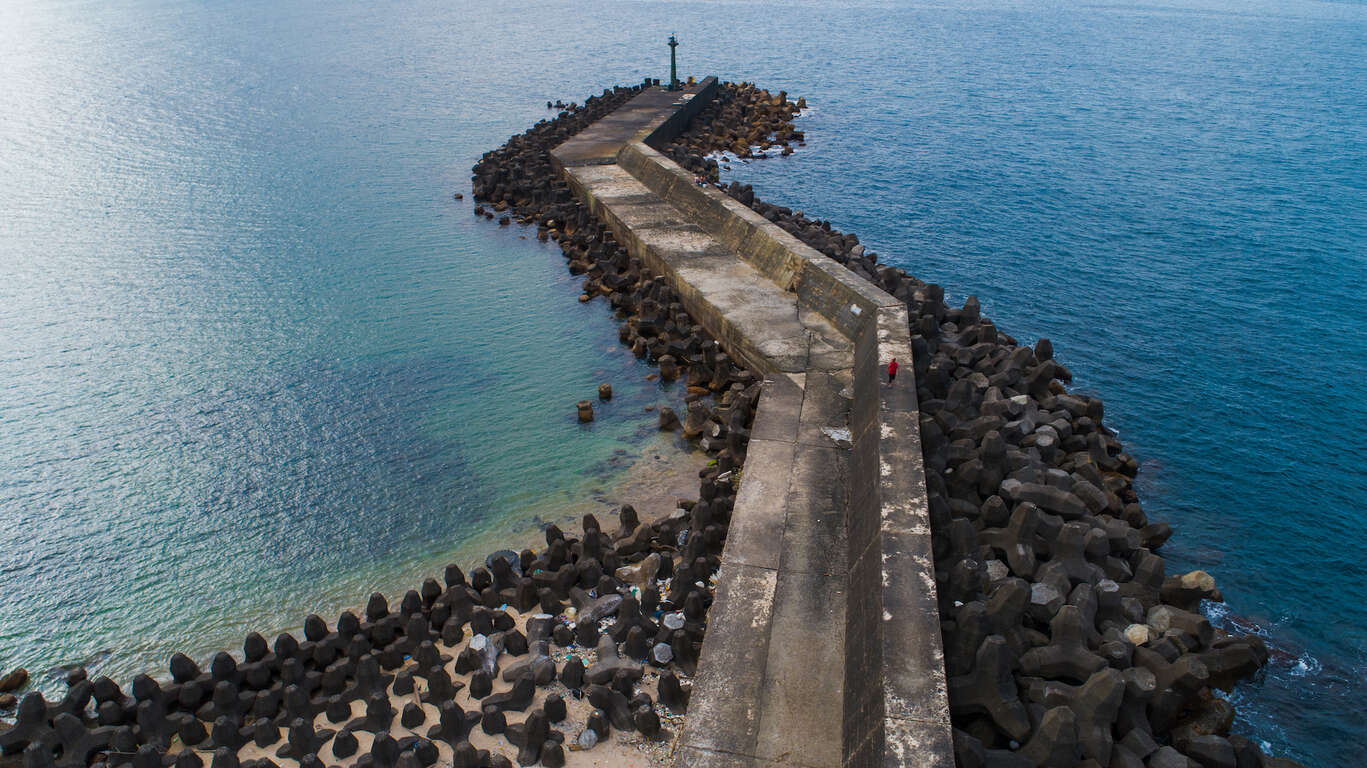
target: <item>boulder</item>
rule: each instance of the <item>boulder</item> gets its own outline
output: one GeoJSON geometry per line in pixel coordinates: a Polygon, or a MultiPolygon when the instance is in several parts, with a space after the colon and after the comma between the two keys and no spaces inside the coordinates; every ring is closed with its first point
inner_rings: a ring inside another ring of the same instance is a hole
{"type": "Polygon", "coordinates": [[[28,673],[25,668],[19,667],[0,677],[0,693],[5,693],[17,690],[24,686],[28,680],[28,673]]]}

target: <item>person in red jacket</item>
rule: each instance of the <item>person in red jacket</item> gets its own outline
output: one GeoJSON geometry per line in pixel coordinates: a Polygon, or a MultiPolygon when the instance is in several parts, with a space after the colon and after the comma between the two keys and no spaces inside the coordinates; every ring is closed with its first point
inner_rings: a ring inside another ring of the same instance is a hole
{"type": "Polygon", "coordinates": [[[887,369],[888,381],[890,385],[894,382],[899,366],[897,361],[894,357],[888,365],[887,369]]]}

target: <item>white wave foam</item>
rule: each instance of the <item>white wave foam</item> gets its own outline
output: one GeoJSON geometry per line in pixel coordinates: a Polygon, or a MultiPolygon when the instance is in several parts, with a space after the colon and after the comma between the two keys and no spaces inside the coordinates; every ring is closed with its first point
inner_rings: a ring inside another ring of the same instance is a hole
{"type": "Polygon", "coordinates": [[[1323,668],[1321,662],[1315,657],[1307,651],[1301,654],[1291,666],[1288,672],[1291,676],[1302,678],[1316,676],[1320,674],[1323,668]]]}

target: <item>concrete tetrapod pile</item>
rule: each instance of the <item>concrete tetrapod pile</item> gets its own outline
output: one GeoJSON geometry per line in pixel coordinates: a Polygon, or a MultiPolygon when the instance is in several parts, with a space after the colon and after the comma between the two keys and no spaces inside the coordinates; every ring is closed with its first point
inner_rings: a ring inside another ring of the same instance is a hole
{"type": "Polygon", "coordinates": [[[714,182],[718,179],[719,168],[717,160],[709,155],[719,152],[727,152],[739,158],[768,158],[767,150],[779,146],[781,156],[791,155],[794,144],[802,145],[805,137],[802,131],[796,130],[792,119],[808,106],[802,97],[795,102],[788,100],[786,92],[781,91],[776,95],[748,83],[725,83],[719,89],[715,98],[705,106],[682,134],[669,144],[669,154],[679,165],[714,182]]]}
{"type": "MultiPolygon", "coordinates": [[[[641,90],[641,86],[618,87],[585,99],[584,105],[570,104],[554,118],[541,121],[523,133],[512,137],[502,146],[486,154],[475,166],[473,183],[476,201],[488,205],[476,205],[475,214],[491,219],[509,210],[524,223],[530,223],[530,217],[551,207],[557,200],[553,187],[548,183],[554,175],[549,166],[548,151],[631,99],[641,90]]],[[[499,218],[500,225],[510,224],[511,214],[499,218]]]]}
{"type": "Polygon", "coordinates": [[[246,637],[240,658],[219,651],[205,670],[183,654],[172,656],[167,685],[140,674],[127,693],[106,676],[89,681],[77,674],[62,701],[50,704],[36,691],[23,698],[15,725],[0,733],[0,747],[8,754],[22,752],[24,768],[79,768],[100,762],[144,768],[268,767],[282,760],[302,766],[353,765],[363,768],[424,768],[438,763],[469,768],[512,765],[497,746],[511,743],[519,765],[564,766],[567,729],[575,749],[592,746],[616,728],[661,737],[661,713],[682,712],[688,696],[677,675],[692,673],[701,639],[708,595],[697,583],[715,564],[727,509],[733,497],[726,484],[708,478],[701,483],[703,499],[667,519],[641,525],[631,507],[622,507],[618,530],[608,533],[589,514],[581,538],[569,538],[555,525],[546,529],[544,551],[497,552],[467,577],[456,565],[446,567],[443,585],[431,578],[405,595],[396,610],[379,594],[372,595],[362,617],[346,611],[332,627],[315,614],[305,620],[303,641],[284,633],[271,644],[256,632],[246,637]],[[591,708],[585,723],[572,723],[566,701],[588,700],[591,708]],[[658,701],[637,688],[647,675],[655,684],[658,701]]]}
{"type": "MultiPolygon", "coordinates": [[[[1139,466],[1103,421],[1103,402],[1065,390],[1072,374],[1055,359],[1048,339],[1024,347],[981,314],[976,297],[956,309],[945,305],[943,289],[878,261],[853,235],[756,197],[751,186],[732,182],[724,191],[793,235],[904,302],[908,308],[932,526],[937,586],[957,762],[961,767],[1246,768],[1296,765],[1291,760],[1266,756],[1250,740],[1231,733],[1233,706],[1214,692],[1254,674],[1267,661],[1267,649],[1257,636],[1231,636],[1216,628],[1199,612],[1202,600],[1221,600],[1212,578],[1201,571],[1169,576],[1158,550],[1173,532],[1167,523],[1149,521],[1131,484],[1139,466]]],[[[730,148],[736,136],[801,134],[775,129],[773,111],[727,108],[726,104],[779,101],[754,95],[748,86],[722,85],[716,109],[704,109],[680,138],[659,150],[715,183],[718,165],[699,151],[730,148]]]]}
{"type": "Polygon", "coordinates": [[[362,616],[346,611],[331,627],[318,615],[306,618],[302,640],[286,633],[271,642],[253,632],[237,656],[221,651],[204,668],[182,653],[171,658],[169,682],[140,674],[126,691],[107,676],[88,681],[82,669],[70,675],[67,695],[55,704],[33,691],[19,703],[16,723],[0,729],[0,760],[21,762],[27,768],[79,768],[100,763],[148,768],[268,768],[272,766],[389,768],[560,765],[619,731],[632,732],[667,749],[670,727],[686,709],[708,610],[761,382],[736,364],[683,312],[670,286],[640,267],[554,179],[544,153],[636,93],[623,87],[569,108],[486,156],[476,168],[475,197],[498,212],[509,211],[559,243],[572,272],[585,274],[584,297],[606,297],[621,321],[619,340],[659,366],[661,380],[686,379],[685,416],[662,407],[659,426],[683,432],[716,459],[701,474],[698,498],[664,519],[642,523],[629,505],[620,510],[619,528],[610,534],[589,514],[578,539],[550,525],[544,550],[500,551],[468,575],[448,565],[442,582],[430,578],[393,608],[380,594],[372,595],[362,616]]]}

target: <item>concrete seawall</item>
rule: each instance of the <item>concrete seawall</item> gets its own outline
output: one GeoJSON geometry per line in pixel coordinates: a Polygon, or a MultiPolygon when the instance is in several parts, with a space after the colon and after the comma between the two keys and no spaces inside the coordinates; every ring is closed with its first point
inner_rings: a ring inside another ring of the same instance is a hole
{"type": "Polygon", "coordinates": [[[636,258],[671,281],[691,316],[724,344],[726,353],[766,376],[728,537],[686,729],[680,743],[676,765],[950,766],[953,762],[917,405],[906,311],[904,305],[736,201],[707,186],[649,146],[676,136],[717,89],[712,77],[682,93],[651,89],[552,152],[552,161],[578,195],[636,258]],[[884,384],[881,373],[893,357],[905,363],[895,386],[884,384]]]}

